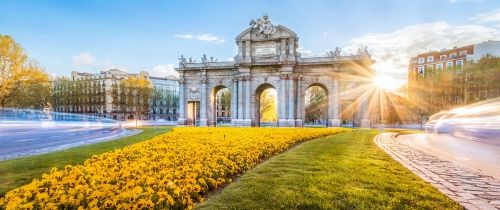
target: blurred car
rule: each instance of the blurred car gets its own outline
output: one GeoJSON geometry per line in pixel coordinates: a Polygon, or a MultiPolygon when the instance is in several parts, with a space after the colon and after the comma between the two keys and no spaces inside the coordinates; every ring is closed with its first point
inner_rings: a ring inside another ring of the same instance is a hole
{"type": "Polygon", "coordinates": [[[443,133],[448,133],[448,134],[464,138],[477,139],[487,139],[500,140],[500,97],[457,108],[447,111],[443,111],[432,115],[424,126],[426,132],[438,134],[443,133]]]}

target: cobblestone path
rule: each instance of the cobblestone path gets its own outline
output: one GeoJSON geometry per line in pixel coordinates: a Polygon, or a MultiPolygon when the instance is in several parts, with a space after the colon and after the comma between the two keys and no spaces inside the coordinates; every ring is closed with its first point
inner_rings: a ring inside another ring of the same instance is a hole
{"type": "Polygon", "coordinates": [[[375,137],[376,144],[389,154],[391,157],[420,177],[431,184],[447,196],[456,201],[468,209],[500,209],[500,180],[488,175],[483,174],[479,171],[462,167],[450,161],[444,160],[399,142],[395,139],[396,133],[383,133],[375,137]]]}

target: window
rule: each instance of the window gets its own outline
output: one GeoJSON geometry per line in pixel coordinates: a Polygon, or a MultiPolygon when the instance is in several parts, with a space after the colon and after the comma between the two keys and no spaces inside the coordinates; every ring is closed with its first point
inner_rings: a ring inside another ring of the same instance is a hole
{"type": "Polygon", "coordinates": [[[418,61],[419,64],[425,63],[425,58],[419,58],[418,61]]]}
{"type": "Polygon", "coordinates": [[[420,66],[422,67],[418,67],[418,72],[419,74],[423,74],[424,72],[424,67],[420,66]]]}
{"type": "Polygon", "coordinates": [[[449,61],[448,63],[447,61],[446,68],[449,69],[447,68],[452,68],[453,66],[453,62],[449,61]]]}
{"type": "Polygon", "coordinates": [[[463,65],[463,60],[457,60],[455,64],[456,64],[457,67],[462,67],[463,65]]]}
{"type": "Polygon", "coordinates": [[[450,58],[455,58],[457,55],[457,53],[451,53],[450,56],[450,58]]]}
{"type": "Polygon", "coordinates": [[[459,55],[462,56],[466,56],[467,55],[467,51],[461,51],[459,55]]]}
{"type": "Polygon", "coordinates": [[[428,56],[427,58],[427,62],[433,62],[433,56],[428,56]]]}
{"type": "Polygon", "coordinates": [[[445,55],[441,55],[440,58],[440,60],[442,60],[446,59],[447,56],[445,55]]]}
{"type": "Polygon", "coordinates": [[[436,69],[438,70],[442,70],[443,69],[443,65],[444,64],[440,63],[436,65],[436,69]]]}

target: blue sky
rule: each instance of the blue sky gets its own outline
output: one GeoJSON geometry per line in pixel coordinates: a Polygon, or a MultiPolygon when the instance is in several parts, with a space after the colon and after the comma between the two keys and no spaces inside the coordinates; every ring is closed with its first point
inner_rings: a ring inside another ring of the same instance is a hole
{"type": "Polygon", "coordinates": [[[431,49],[439,49],[489,39],[499,39],[500,19],[500,1],[490,0],[449,0],[363,1],[359,0],[331,1],[312,0],[308,1],[263,0],[251,1],[139,1],[88,0],[78,1],[56,0],[50,1],[38,0],[0,0],[0,33],[11,36],[26,49],[29,56],[39,61],[49,74],[69,75],[72,70],[95,72],[113,67],[121,68],[130,72],[148,70],[156,74],[168,74],[177,63],[177,57],[181,54],[199,59],[203,53],[225,61],[236,54],[234,38],[247,27],[251,19],[260,17],[263,13],[267,13],[273,23],[283,25],[295,31],[300,38],[299,43],[304,56],[322,55],[325,51],[340,46],[347,52],[354,49],[360,44],[368,45],[377,60],[377,70],[400,80],[404,79],[405,72],[404,65],[411,54],[431,49]]]}

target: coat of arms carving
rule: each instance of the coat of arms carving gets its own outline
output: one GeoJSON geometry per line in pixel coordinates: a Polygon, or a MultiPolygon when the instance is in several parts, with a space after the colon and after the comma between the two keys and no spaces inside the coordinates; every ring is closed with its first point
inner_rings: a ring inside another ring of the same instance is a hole
{"type": "Polygon", "coordinates": [[[264,14],[262,18],[258,18],[257,20],[252,19],[249,25],[253,28],[251,29],[256,29],[257,31],[257,35],[262,35],[266,38],[267,38],[276,32],[277,28],[276,26],[271,23],[267,14],[264,14]]]}
{"type": "Polygon", "coordinates": [[[189,93],[195,93],[199,92],[199,88],[197,87],[189,87],[188,89],[189,93]]]}

